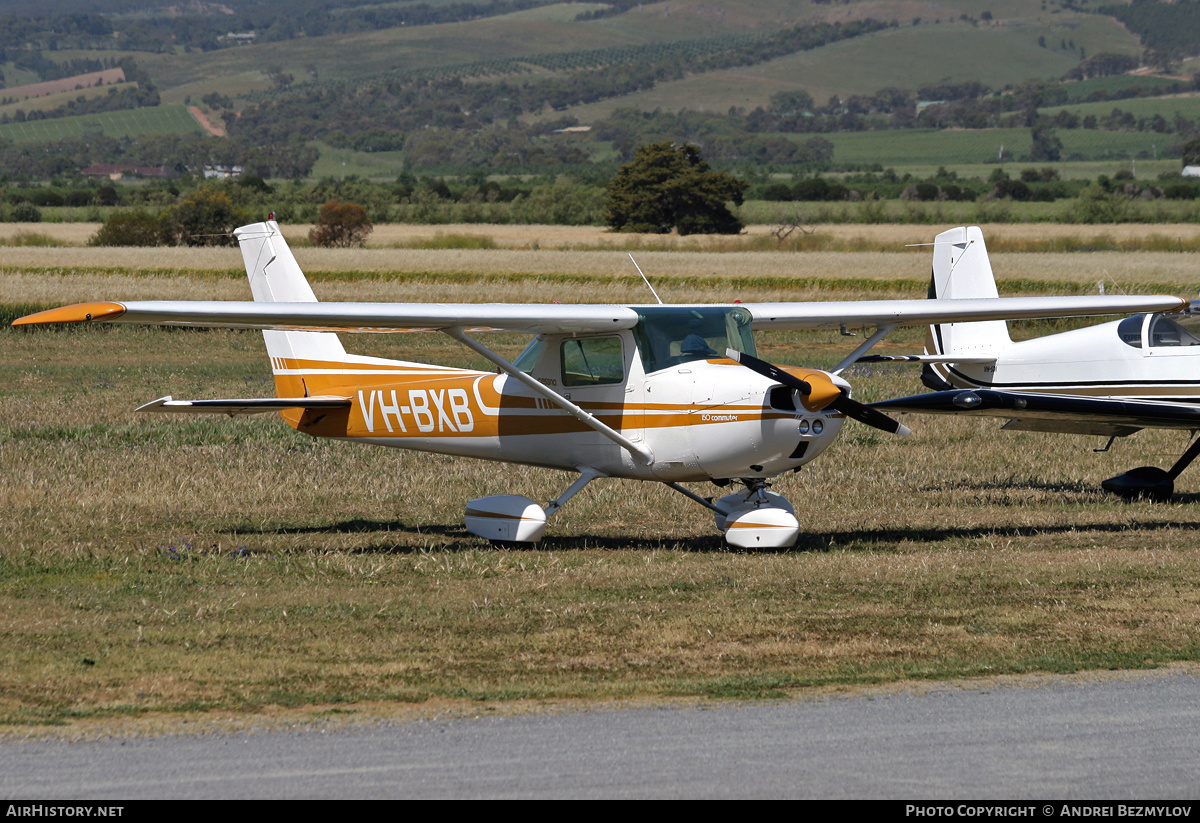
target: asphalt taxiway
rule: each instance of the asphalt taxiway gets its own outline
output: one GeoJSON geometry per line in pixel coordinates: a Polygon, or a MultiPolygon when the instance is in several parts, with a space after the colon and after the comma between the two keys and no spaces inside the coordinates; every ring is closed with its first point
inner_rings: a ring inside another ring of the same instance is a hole
{"type": "Polygon", "coordinates": [[[0,795],[7,799],[272,798],[819,798],[1188,799],[1200,793],[1200,672],[1191,669],[1077,678],[1044,677],[936,686],[932,688],[765,703],[598,709],[303,730],[105,739],[81,742],[48,739],[0,742],[0,795]]]}

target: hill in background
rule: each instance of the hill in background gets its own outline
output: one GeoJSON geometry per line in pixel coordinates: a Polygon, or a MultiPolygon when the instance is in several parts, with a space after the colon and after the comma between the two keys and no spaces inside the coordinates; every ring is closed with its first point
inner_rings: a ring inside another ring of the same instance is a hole
{"type": "Polygon", "coordinates": [[[107,140],[62,148],[80,161],[183,165],[242,162],[264,177],[342,173],[522,174],[613,167],[639,142],[665,138],[698,142],[717,163],[797,170],[863,165],[984,163],[1006,145],[1012,159],[1086,160],[1170,156],[1200,121],[1188,72],[1195,49],[1186,25],[1200,1],[1097,10],[1084,0],[957,0],[934,4],[904,0],[792,1],[557,3],[528,0],[470,3],[365,3],[357,0],[192,4],[181,13],[137,0],[95,0],[84,14],[76,3],[50,0],[37,6],[39,15],[0,17],[4,83],[10,87],[124,66],[129,88],[59,93],[53,100],[0,99],[0,136],[18,144],[1,159],[11,173],[38,176],[22,141],[80,140],[99,131],[107,140]],[[1147,63],[1164,79],[1072,96],[1059,82],[1073,73],[1121,78],[1147,63]],[[228,129],[229,139],[204,138],[178,118],[184,104],[198,107],[228,129]],[[1048,157],[1036,157],[1030,130],[1040,115],[1060,134],[1048,157]],[[1025,129],[1025,137],[977,134],[996,129],[1025,129]],[[1118,118],[1111,118],[1114,101],[1133,96],[1118,118]],[[912,140],[899,139],[895,129],[912,130],[912,140]]]}

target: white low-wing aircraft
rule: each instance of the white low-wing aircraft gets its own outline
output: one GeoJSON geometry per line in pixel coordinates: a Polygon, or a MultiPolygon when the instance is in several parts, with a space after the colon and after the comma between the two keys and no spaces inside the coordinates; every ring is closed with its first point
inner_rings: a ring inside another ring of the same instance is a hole
{"type": "Polygon", "coordinates": [[[16,324],[102,322],[263,329],[277,390],[275,398],[179,401],[166,397],[141,407],[148,412],[249,414],[276,410],[296,430],[315,436],[561,469],[579,478],[545,507],[522,495],[497,495],[469,501],[465,512],[469,532],[499,542],[539,541],[547,519],[594,478],[613,477],[662,482],[711,510],[728,543],[742,547],[780,547],[794,544],[800,525],[788,500],[767,490],[769,477],[798,469],[828,448],[848,416],[893,433],[909,433],[900,423],[850,398],[850,386],[837,373],[895,325],[1181,309],[1187,302],[1173,297],[1070,297],[705,305],[584,305],[319,303],[273,220],[236,229],[254,302],[169,301],[79,304],[23,317],[16,324]],[[774,366],[755,358],[754,330],[836,328],[847,325],[880,329],[834,371],[774,366]],[[347,354],[336,332],[389,332],[417,330],[443,332],[494,363],[499,374],[347,354]],[[525,332],[536,337],[512,363],[472,336],[486,330],[525,332]],[[714,501],[681,486],[682,481],[736,481],[746,488],[714,501]]]}
{"type": "MultiPolygon", "coordinates": [[[[1200,303],[1193,303],[1182,312],[1138,314],[1116,321],[1014,343],[1005,322],[932,324],[923,355],[863,358],[926,362],[922,381],[936,392],[875,403],[872,407],[907,412],[1008,417],[1004,429],[1098,435],[1123,438],[1144,428],[1200,430],[1200,303]]],[[[930,296],[941,302],[996,297],[998,291],[980,228],[960,227],[939,234],[935,241],[930,296]]],[[[1198,439],[1168,471],[1155,467],[1138,467],[1103,482],[1104,489],[1123,496],[1168,499],[1173,492],[1174,480],[1200,452],[1198,439]]]]}

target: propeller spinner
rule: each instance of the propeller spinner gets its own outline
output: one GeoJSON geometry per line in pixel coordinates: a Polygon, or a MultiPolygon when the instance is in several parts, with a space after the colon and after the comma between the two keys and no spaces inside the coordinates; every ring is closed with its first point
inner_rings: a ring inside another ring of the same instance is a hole
{"type": "Polygon", "coordinates": [[[727,349],[727,356],[768,379],[778,382],[790,388],[799,395],[804,406],[811,411],[818,411],[828,407],[844,413],[848,417],[878,429],[904,437],[911,436],[911,429],[887,415],[850,398],[846,392],[834,384],[826,373],[815,370],[804,370],[809,379],[802,379],[789,371],[747,354],[727,349]]]}

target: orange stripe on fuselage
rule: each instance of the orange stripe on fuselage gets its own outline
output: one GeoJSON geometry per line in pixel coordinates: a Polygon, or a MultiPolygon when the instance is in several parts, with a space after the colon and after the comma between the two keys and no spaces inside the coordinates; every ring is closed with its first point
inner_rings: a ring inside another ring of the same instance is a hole
{"type": "MultiPolygon", "coordinates": [[[[352,398],[351,408],[342,410],[308,409],[283,411],[282,416],[293,426],[316,436],[390,438],[496,437],[587,432],[590,428],[544,398],[527,395],[500,394],[495,388],[496,374],[453,370],[440,375],[419,375],[401,369],[390,374],[360,375],[317,373],[275,375],[280,396],[303,396],[307,394],[335,394],[352,398]]],[[[595,402],[578,399],[579,405],[616,430],[660,429],[794,418],[794,414],[748,404],[695,406],[690,404],[595,402]]]]}

